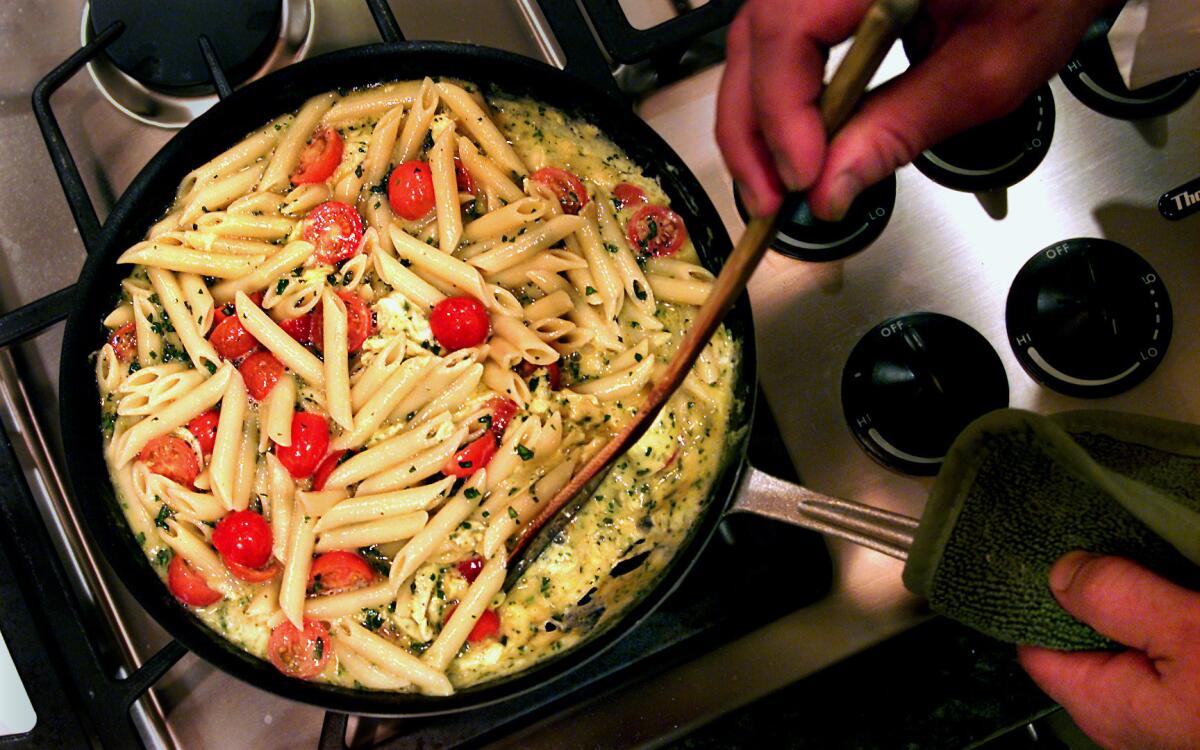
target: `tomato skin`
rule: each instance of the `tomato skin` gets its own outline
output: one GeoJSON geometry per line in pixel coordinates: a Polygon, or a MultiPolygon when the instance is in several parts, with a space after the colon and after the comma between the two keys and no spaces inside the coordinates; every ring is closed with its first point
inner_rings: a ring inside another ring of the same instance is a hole
{"type": "Polygon", "coordinates": [[[454,454],[442,469],[443,474],[462,478],[469,477],[487,465],[496,452],[498,447],[494,435],[488,433],[478,438],[454,454]]]}
{"type": "Polygon", "coordinates": [[[476,192],[475,182],[471,174],[465,167],[458,156],[454,156],[454,161],[455,167],[456,185],[459,191],[469,194],[474,195],[476,192]]]}
{"type": "Polygon", "coordinates": [[[265,351],[258,351],[246,357],[239,366],[238,370],[244,381],[249,394],[257,401],[263,401],[286,371],[285,367],[272,353],[265,351]]]}
{"type": "Polygon", "coordinates": [[[261,568],[270,560],[272,547],[272,536],[270,527],[260,514],[250,510],[240,510],[231,512],[220,519],[212,533],[212,542],[223,559],[248,568],[261,568]]]}
{"type": "Polygon", "coordinates": [[[560,390],[562,385],[561,378],[561,369],[556,361],[540,367],[530,362],[523,360],[517,367],[518,374],[525,378],[532,376],[539,369],[545,369],[547,373],[547,380],[552,390],[560,390]]]}
{"type": "Polygon", "coordinates": [[[375,576],[374,571],[364,558],[353,552],[342,550],[335,550],[320,555],[312,562],[308,584],[308,590],[313,593],[322,594],[330,594],[359,589],[371,584],[375,576]]]}
{"type": "Polygon", "coordinates": [[[139,459],[146,463],[151,472],[165,477],[185,487],[191,488],[200,471],[199,462],[192,448],[182,439],[173,435],[163,435],[149,441],[139,454],[139,459]]]}
{"type": "Polygon", "coordinates": [[[620,183],[613,188],[612,194],[615,200],[620,204],[619,208],[625,208],[637,204],[645,204],[649,202],[647,194],[640,188],[629,183],[620,183]]]}
{"type": "Polygon", "coordinates": [[[302,344],[311,344],[312,323],[313,319],[311,312],[302,316],[281,321],[278,321],[278,325],[291,337],[302,344]]]}
{"type": "Polygon", "coordinates": [[[432,210],[436,202],[431,169],[428,163],[420,160],[411,160],[398,165],[393,169],[388,181],[388,197],[390,206],[398,215],[407,220],[420,219],[432,210]]]}
{"type": "Polygon", "coordinates": [[[444,299],[435,305],[429,317],[430,328],[435,338],[447,352],[479,345],[486,340],[490,332],[490,318],[482,302],[470,296],[461,296],[444,299]]]}
{"type": "Polygon", "coordinates": [[[362,219],[357,210],[347,203],[332,200],[321,204],[312,209],[308,215],[303,233],[304,239],[314,245],[315,249],[313,256],[319,263],[332,265],[353,257],[358,252],[364,232],[362,219]]]}
{"type": "Polygon", "coordinates": [[[489,400],[487,404],[491,411],[491,430],[498,441],[502,439],[504,433],[509,423],[519,408],[516,402],[508,398],[497,396],[489,400]]]}
{"type": "MultiPolygon", "coordinates": [[[[337,291],[337,296],[345,303],[347,315],[347,340],[349,353],[357,352],[372,332],[374,327],[373,315],[367,301],[352,291],[337,291]]],[[[310,343],[323,352],[323,304],[318,304],[310,314],[310,343]]]]}
{"type": "Polygon", "coordinates": [[[325,625],[318,621],[305,618],[303,631],[298,629],[287,619],[274,628],[268,642],[268,658],[275,667],[284,674],[301,679],[308,679],[320,674],[329,660],[332,652],[332,647],[328,631],[325,625]]]}
{"type": "MultiPolygon", "coordinates": [[[[499,615],[492,609],[486,609],[476,621],[467,638],[467,642],[473,644],[483,642],[499,635],[500,625],[499,615]]],[[[457,610],[457,603],[449,606],[443,619],[443,628],[457,610]]]]}
{"type": "Polygon", "coordinates": [[[483,569],[485,562],[481,556],[475,556],[466,560],[460,561],[456,566],[457,570],[464,576],[469,583],[473,583],[483,569]]]}
{"type": "Polygon", "coordinates": [[[292,184],[299,185],[324,182],[332,175],[341,161],[344,150],[343,140],[334,128],[325,127],[314,135],[301,154],[299,162],[291,177],[292,184]]]}
{"type": "Polygon", "coordinates": [[[658,257],[671,255],[677,252],[687,238],[687,231],[682,218],[675,212],[663,206],[657,205],[642,206],[630,219],[625,232],[631,247],[637,252],[658,257]]]}
{"type": "Polygon", "coordinates": [[[219,410],[211,409],[190,420],[186,427],[196,439],[200,446],[203,454],[206,458],[211,455],[215,442],[217,427],[219,423],[219,410]]]}
{"type": "MultiPolygon", "coordinates": [[[[236,307],[235,302],[231,301],[214,308],[213,313],[213,331],[221,323],[228,318],[232,317],[236,317],[236,307]]],[[[257,305],[261,307],[264,298],[264,294],[261,290],[248,295],[249,299],[257,305]]]]}
{"type": "Polygon", "coordinates": [[[108,342],[112,347],[118,360],[123,362],[131,360],[137,350],[136,326],[132,321],[119,328],[111,334],[108,342]]]}
{"type": "Polygon", "coordinates": [[[222,599],[222,594],[210,588],[201,574],[197,572],[179,555],[175,555],[168,566],[168,587],[172,594],[181,602],[189,606],[202,607],[208,606],[222,599]]]}
{"type": "Polygon", "coordinates": [[[312,480],[312,490],[319,491],[323,489],[328,478],[333,471],[338,465],[342,458],[347,452],[346,450],[339,450],[331,453],[325,457],[315,470],[312,480]]]}
{"type": "Polygon", "coordinates": [[[589,197],[583,184],[576,175],[566,170],[548,166],[537,170],[530,175],[529,179],[546,187],[555,193],[564,212],[571,214],[578,214],[589,201],[589,197]]]}
{"type": "Polygon", "coordinates": [[[276,456],[293,478],[299,479],[308,477],[313,473],[327,452],[329,441],[329,426],[325,417],[311,412],[298,412],[293,415],[291,430],[292,445],[288,446],[275,445],[274,450],[276,456]]]}
{"type": "Polygon", "coordinates": [[[246,329],[236,315],[232,315],[225,318],[215,326],[209,339],[218,354],[225,359],[233,360],[243,356],[257,348],[259,343],[255,337],[246,329]]]}
{"type": "Polygon", "coordinates": [[[262,583],[273,579],[282,571],[282,567],[278,561],[272,560],[264,567],[258,568],[252,568],[244,566],[229,560],[223,560],[225,565],[232,575],[243,581],[251,583],[262,583]]]}

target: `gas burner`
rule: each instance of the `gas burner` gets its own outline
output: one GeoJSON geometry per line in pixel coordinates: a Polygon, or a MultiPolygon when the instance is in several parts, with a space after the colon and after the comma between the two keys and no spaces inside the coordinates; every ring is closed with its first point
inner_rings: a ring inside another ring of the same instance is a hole
{"type": "Polygon", "coordinates": [[[845,418],[862,449],[883,465],[908,474],[935,475],[955,438],[974,418],[1008,405],[1009,391],[1005,369],[997,353],[980,333],[959,319],[936,313],[919,312],[883,320],[856,344],[843,370],[841,396],[845,418]]]}
{"type": "Polygon", "coordinates": [[[200,48],[200,38],[208,39],[231,85],[250,81],[305,57],[314,25],[314,0],[260,0],[230,4],[216,13],[204,3],[173,3],[150,6],[127,0],[95,0],[84,6],[80,38],[85,45],[96,33],[117,20],[125,22],[126,28],[103,56],[88,63],[88,71],[102,93],[117,109],[144,123],[165,128],[181,128],[211,107],[218,100],[200,48]],[[191,29],[183,42],[178,29],[191,29]]]}
{"type": "Polygon", "coordinates": [[[1054,129],[1055,117],[1054,101],[1049,86],[1044,84],[1012,113],[954,136],[920,154],[912,163],[926,176],[945,187],[966,192],[982,192],[1004,188],[1015,184],[1033,172],[1048,152],[1054,129]]]}
{"type": "Polygon", "coordinates": [[[1183,105],[1200,87],[1200,69],[1195,70],[1130,91],[1126,86],[1117,67],[1107,40],[1107,34],[1116,16],[1108,16],[1097,20],[1088,29],[1074,55],[1058,76],[1065,85],[1082,103],[1101,114],[1120,119],[1140,119],[1164,115],[1183,105]]]}
{"type": "MultiPolygon", "coordinates": [[[[782,216],[777,234],[770,244],[773,250],[800,260],[818,262],[834,261],[851,255],[865,248],[880,236],[892,215],[896,197],[896,179],[894,174],[865,190],[852,204],[844,218],[838,222],[821,221],[812,215],[806,200],[798,201],[788,216],[782,216]]],[[[748,221],[749,215],[735,189],[734,194],[736,208],[744,221],[748,221]]]]}

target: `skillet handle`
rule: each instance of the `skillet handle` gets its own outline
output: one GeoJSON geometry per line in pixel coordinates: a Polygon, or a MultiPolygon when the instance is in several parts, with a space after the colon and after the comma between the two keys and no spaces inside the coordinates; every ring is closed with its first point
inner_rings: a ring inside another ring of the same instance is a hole
{"type": "Polygon", "coordinates": [[[780,479],[747,465],[737,497],[729,513],[743,512],[771,518],[852,542],[901,560],[906,560],[919,522],[910,517],[850,501],[824,495],[780,479]]]}

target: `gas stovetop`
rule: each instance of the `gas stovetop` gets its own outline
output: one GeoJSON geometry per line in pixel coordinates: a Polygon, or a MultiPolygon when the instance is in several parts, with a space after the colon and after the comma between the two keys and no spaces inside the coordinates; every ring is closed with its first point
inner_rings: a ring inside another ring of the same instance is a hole
{"type": "MultiPolygon", "coordinates": [[[[932,150],[865,195],[840,226],[820,225],[802,212],[793,218],[751,283],[763,386],[779,431],[764,423],[750,459],[779,475],[792,469],[775,451],[784,446],[801,478],[816,490],[917,516],[945,443],[974,412],[1005,403],[1042,412],[1107,407],[1200,422],[1200,390],[1196,389],[1200,218],[1166,219],[1158,208],[1186,213],[1200,168],[1200,75],[1178,80],[1132,97],[1116,88],[1102,51],[1092,45],[1008,119],[932,150]],[[1063,304],[1049,311],[1037,301],[1052,298],[1063,304]]],[[[0,568],[34,565],[53,547],[65,562],[61,577],[0,587],[0,626],[34,703],[52,694],[40,677],[23,604],[55,614],[68,592],[79,600],[83,624],[41,623],[57,634],[91,632],[103,677],[150,660],[136,676],[156,685],[130,712],[142,739],[151,746],[312,746],[322,740],[441,746],[470,742],[525,747],[653,745],[900,632],[928,616],[901,585],[899,562],[832,541],[833,584],[827,587],[829,560],[817,538],[784,530],[731,530],[724,556],[701,560],[747,591],[783,569],[800,583],[744,620],[728,616],[737,606],[686,585],[655,620],[561,687],[568,700],[532,699],[513,712],[421,724],[350,720],[284,701],[237,682],[180,651],[113,579],[75,522],[59,472],[56,376],[61,329],[54,328],[0,355],[5,413],[4,507],[9,521],[0,568]],[[19,533],[35,520],[11,501],[27,492],[50,529],[46,535],[19,533]],[[768,554],[749,555],[738,544],[749,533],[768,554]]],[[[71,285],[82,262],[81,242],[26,103],[36,82],[96,32],[78,1],[16,2],[0,6],[0,60],[12,81],[0,102],[0,149],[8,175],[0,187],[0,308],[10,311],[71,285]]],[[[217,100],[215,94],[140,89],[103,61],[70,79],[54,97],[54,109],[101,217],[171,131],[217,100]]],[[[677,150],[703,183],[735,237],[743,224],[711,133],[719,67],[704,68],[720,41],[709,34],[682,56],[655,54],[657,64],[622,64],[617,76],[626,90],[648,93],[636,108],[677,150]]],[[[574,68],[610,88],[609,61],[596,51],[572,4],[526,0],[480,4],[447,0],[437,12],[396,0],[397,21],[408,36],[485,43],[574,68]]],[[[322,52],[380,40],[367,3],[281,1],[276,34],[250,43],[233,79],[322,52]]],[[[674,43],[680,27],[621,32],[611,17],[597,12],[592,24],[620,63],[645,58],[654,41],[674,43]]],[[[143,686],[100,683],[115,724],[143,686]]],[[[653,26],[679,3],[628,4],[635,27],[653,26]]],[[[0,338],[24,339],[31,317],[2,319],[0,338]]],[[[876,84],[907,67],[899,48],[886,59],[876,84]]],[[[38,718],[64,738],[86,729],[38,718]]],[[[733,4],[713,0],[703,14],[727,13],[733,4]]],[[[60,695],[67,716],[86,713],[60,695]]],[[[67,292],[40,310],[70,303],[67,292]]]]}

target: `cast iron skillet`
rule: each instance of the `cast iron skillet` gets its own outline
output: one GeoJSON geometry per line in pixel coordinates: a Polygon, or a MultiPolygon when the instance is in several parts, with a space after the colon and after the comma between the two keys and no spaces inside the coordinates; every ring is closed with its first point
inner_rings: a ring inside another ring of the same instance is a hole
{"type": "Polygon", "coordinates": [[[118,254],[142,238],[149,227],[165,213],[184,175],[281,113],[293,110],[315,93],[385,81],[436,76],[459,78],[515,95],[527,95],[594,123],[667,191],[673,208],[682,215],[705,264],[715,270],[731,247],[718,214],[685,164],[653,130],[622,103],[573,75],[531,59],[488,48],[456,44],[417,42],[359,47],[303,61],[273,73],[234,92],[177,134],[141,171],[113,209],[81,274],[76,302],[66,326],[60,370],[61,418],[70,479],[87,526],[107,559],[139,602],[172,636],[201,657],[239,679],[282,696],[346,713],[398,716],[428,715],[466,710],[510,698],[574,670],[622,637],[652,612],[679,583],[710,538],[730,503],[742,472],[756,389],[754,340],[748,302],[743,296],[725,322],[742,347],[741,364],[735,376],[735,404],[718,479],[697,524],[657,583],[605,631],[578,646],[511,677],[464,689],[449,697],[359,691],[285,677],[267,662],[250,656],[211,631],[173,598],[138,546],[118,506],[102,455],[99,397],[89,356],[105,340],[101,320],[112,308],[119,282],[130,270],[114,263],[118,254]]]}

